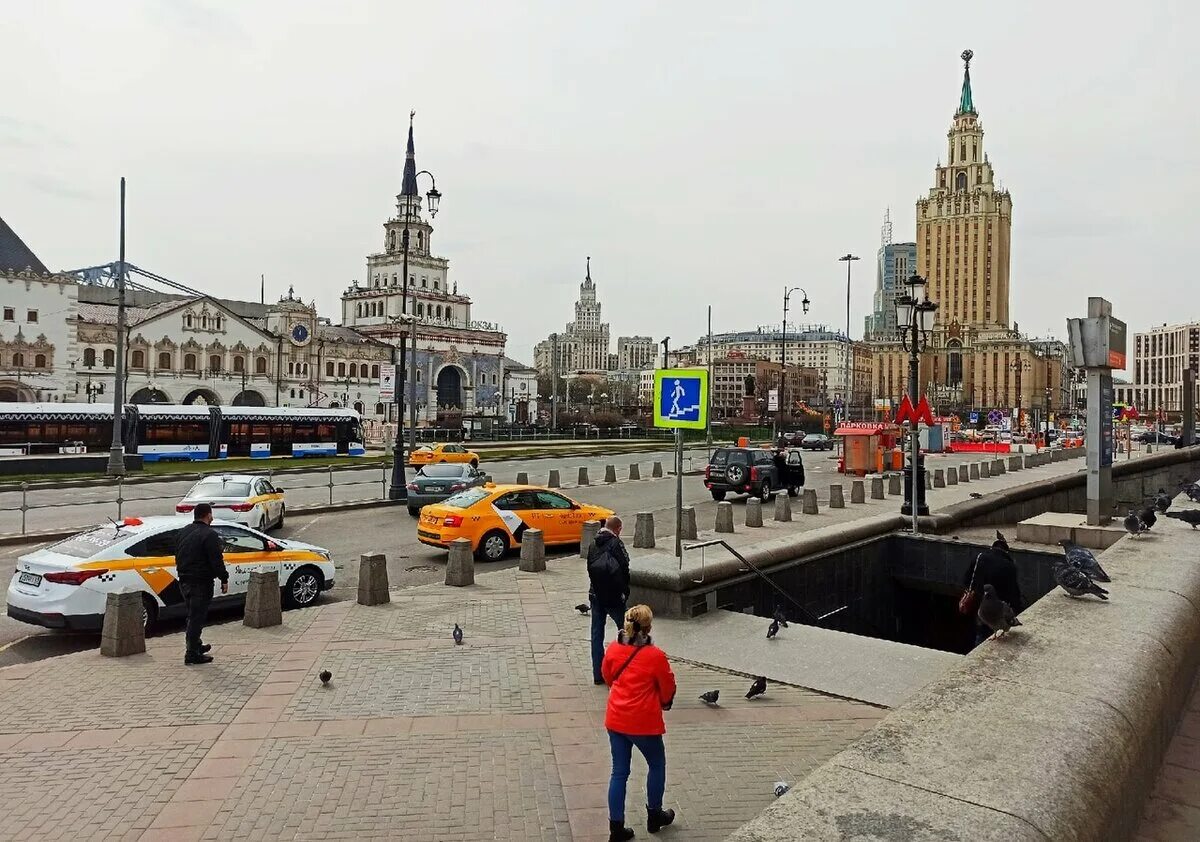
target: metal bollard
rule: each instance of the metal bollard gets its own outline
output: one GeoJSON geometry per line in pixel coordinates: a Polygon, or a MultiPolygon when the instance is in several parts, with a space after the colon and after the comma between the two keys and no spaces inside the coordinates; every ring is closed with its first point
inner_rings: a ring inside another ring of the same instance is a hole
{"type": "MultiPolygon", "coordinates": [[[[387,462],[382,462],[381,495],[381,499],[388,499],[388,484],[389,474],[387,462]]],[[[268,479],[270,482],[271,472],[268,470],[268,479]]]]}
{"type": "Polygon", "coordinates": [[[328,465],[328,501],[331,506],[333,503],[334,493],[333,470],[333,465],[328,465]]]}
{"type": "Polygon", "coordinates": [[[119,521],[123,519],[123,505],[124,501],[123,492],[123,487],[124,477],[120,475],[117,480],[117,495],[116,499],[117,507],[117,520],[119,521]]]}
{"type": "Polygon", "coordinates": [[[26,533],[26,514],[29,507],[27,503],[28,483],[23,481],[21,484],[22,499],[20,508],[21,514],[21,534],[26,533]]]}

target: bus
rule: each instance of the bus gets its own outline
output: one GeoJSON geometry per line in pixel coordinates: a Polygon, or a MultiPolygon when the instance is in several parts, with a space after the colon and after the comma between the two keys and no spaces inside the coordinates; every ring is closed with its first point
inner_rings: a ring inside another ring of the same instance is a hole
{"type": "MultiPolygon", "coordinates": [[[[126,405],[123,410],[121,437],[127,453],[141,455],[144,461],[192,461],[237,457],[266,458],[365,454],[361,416],[351,409],[148,404],[126,405]]],[[[113,408],[95,404],[77,403],[0,403],[0,456],[98,452],[109,451],[113,434],[113,408]]]]}

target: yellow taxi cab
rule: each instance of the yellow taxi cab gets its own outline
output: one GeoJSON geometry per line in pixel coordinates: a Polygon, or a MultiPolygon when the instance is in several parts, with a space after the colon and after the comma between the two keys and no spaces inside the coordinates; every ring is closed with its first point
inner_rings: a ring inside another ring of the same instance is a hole
{"type": "Polygon", "coordinates": [[[421,465],[443,463],[464,463],[469,464],[473,467],[478,467],[480,459],[479,455],[459,444],[449,443],[440,444],[422,445],[409,454],[409,463],[413,465],[421,465]]]}
{"type": "Polygon", "coordinates": [[[424,506],[418,522],[418,539],[422,544],[445,548],[458,537],[470,540],[472,549],[481,560],[498,561],[512,548],[520,546],[522,533],[528,528],[541,529],[547,546],[580,543],[584,522],[605,519],[615,513],[609,508],[577,502],[554,490],[538,486],[491,484],[464,490],[440,503],[424,506]]]}

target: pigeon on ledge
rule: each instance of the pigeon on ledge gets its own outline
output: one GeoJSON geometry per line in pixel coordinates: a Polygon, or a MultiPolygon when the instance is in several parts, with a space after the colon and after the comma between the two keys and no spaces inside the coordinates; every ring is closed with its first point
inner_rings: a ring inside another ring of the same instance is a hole
{"type": "Polygon", "coordinates": [[[995,637],[1004,636],[1012,627],[1022,625],[1009,604],[997,596],[995,589],[991,584],[985,584],[983,588],[983,597],[977,615],[980,622],[992,629],[995,637]]]}
{"type": "Polygon", "coordinates": [[[1137,536],[1145,531],[1145,526],[1135,512],[1130,510],[1128,514],[1124,519],[1123,523],[1126,530],[1133,536],[1137,536]]]}
{"type": "Polygon", "coordinates": [[[781,628],[788,628],[788,622],[785,614],[781,608],[776,607],[773,613],[773,617],[779,624],[781,628]]]}
{"type": "Polygon", "coordinates": [[[774,639],[780,628],[780,624],[778,620],[772,620],[767,632],[767,639],[774,639]]]}
{"type": "Polygon", "coordinates": [[[1142,522],[1146,530],[1148,530],[1155,525],[1157,518],[1154,506],[1150,506],[1138,513],[1138,517],[1142,522]]]}
{"type": "Polygon", "coordinates": [[[1181,484],[1184,492],[1192,502],[1200,502],[1200,484],[1193,482],[1186,482],[1181,484]]]}
{"type": "Polygon", "coordinates": [[[1110,578],[1100,565],[1091,551],[1072,542],[1068,539],[1063,539],[1058,542],[1064,548],[1067,562],[1081,570],[1091,579],[1102,582],[1111,582],[1110,578]]]}
{"type": "Polygon", "coordinates": [[[703,692],[698,698],[707,705],[714,707],[718,706],[719,692],[721,692],[717,689],[703,692]]]}
{"type": "Polygon", "coordinates": [[[1154,501],[1153,506],[1160,513],[1166,513],[1170,507],[1172,500],[1171,496],[1164,489],[1160,488],[1154,501]]]}
{"type": "Polygon", "coordinates": [[[1195,530],[1200,524],[1200,510],[1191,509],[1164,513],[1167,517],[1175,519],[1188,523],[1195,530]]]}
{"type": "Polygon", "coordinates": [[[1055,581],[1069,595],[1073,597],[1079,597],[1089,594],[1097,596],[1102,600],[1108,600],[1108,591],[1095,584],[1087,574],[1064,559],[1054,561],[1053,574],[1055,581]]]}
{"type": "Polygon", "coordinates": [[[747,699],[751,699],[765,694],[767,687],[767,680],[765,676],[760,676],[755,679],[745,697],[747,699]]]}

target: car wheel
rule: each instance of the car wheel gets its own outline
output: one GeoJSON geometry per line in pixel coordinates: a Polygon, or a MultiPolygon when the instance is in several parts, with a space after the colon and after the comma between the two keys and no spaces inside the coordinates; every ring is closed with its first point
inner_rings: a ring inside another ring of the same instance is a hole
{"type": "Polygon", "coordinates": [[[726,496],[726,491],[713,489],[711,492],[712,497],[714,500],[719,502],[724,500],[726,496]]]}
{"type": "Polygon", "coordinates": [[[280,513],[274,528],[280,529],[284,528],[285,518],[286,506],[281,504],[280,513]]]}
{"type": "Polygon", "coordinates": [[[500,561],[509,550],[509,540],[507,535],[499,530],[492,530],[484,535],[480,540],[477,550],[477,555],[481,560],[490,561],[500,561]]]}
{"type": "Polygon", "coordinates": [[[283,596],[285,604],[292,608],[301,608],[310,606],[316,602],[323,587],[323,575],[319,569],[309,566],[304,566],[295,571],[288,579],[283,596]]]}
{"type": "Polygon", "coordinates": [[[727,466],[727,477],[729,484],[736,486],[742,484],[746,478],[746,470],[744,466],[737,464],[732,464],[727,466]]]}
{"type": "Polygon", "coordinates": [[[415,518],[419,516],[420,512],[420,507],[414,506],[408,506],[407,508],[409,515],[415,518]]]}
{"type": "Polygon", "coordinates": [[[142,614],[142,620],[145,634],[150,635],[157,625],[159,608],[156,601],[150,595],[143,593],[142,596],[143,609],[142,614]]]}

